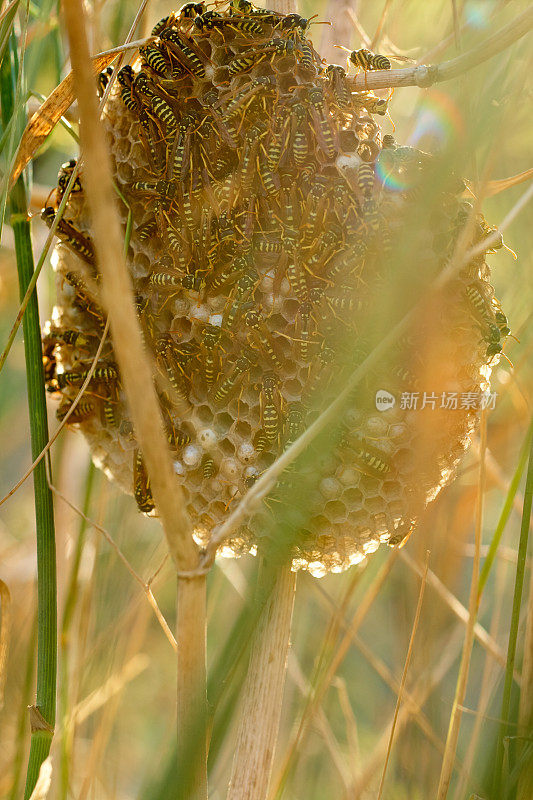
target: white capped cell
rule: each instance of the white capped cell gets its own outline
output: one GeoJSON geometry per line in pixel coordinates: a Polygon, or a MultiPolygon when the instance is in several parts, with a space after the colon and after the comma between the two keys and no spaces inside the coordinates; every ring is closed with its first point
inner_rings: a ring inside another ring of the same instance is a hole
{"type": "Polygon", "coordinates": [[[184,465],[181,461],[175,460],[173,463],[173,469],[176,475],[183,476],[185,473],[184,465]]]}
{"type": "Polygon", "coordinates": [[[352,566],[360,563],[365,560],[365,556],[363,553],[359,552],[355,552],[349,556],[349,562],[352,566]]]}
{"type": "Polygon", "coordinates": [[[226,485],[222,483],[218,477],[213,477],[209,483],[209,486],[214,493],[220,493],[224,490],[225,486],[226,485]]]}
{"type": "Polygon", "coordinates": [[[365,554],[375,553],[379,547],[379,540],[373,539],[363,544],[363,550],[365,554]]]}
{"type": "Polygon", "coordinates": [[[198,441],[202,446],[204,450],[208,450],[212,448],[217,444],[218,438],[216,433],[213,429],[209,428],[203,428],[198,434],[198,441]]]}
{"type": "Polygon", "coordinates": [[[189,444],[184,448],[182,458],[184,463],[188,466],[193,467],[198,465],[201,459],[202,452],[200,448],[193,444],[189,444]]]}
{"type": "Polygon", "coordinates": [[[54,306],[52,310],[52,321],[57,324],[59,324],[61,320],[62,309],[58,306],[54,306]]]}
{"type": "Polygon", "coordinates": [[[360,164],[363,163],[361,158],[355,153],[350,155],[346,154],[340,155],[336,160],[336,165],[342,172],[353,170],[357,170],[360,164]]]}
{"type": "Polygon", "coordinates": [[[190,310],[189,314],[190,318],[196,321],[204,323],[208,323],[211,313],[211,308],[206,304],[198,305],[192,304],[190,310]]]}
{"type": "Polygon", "coordinates": [[[319,488],[322,495],[327,498],[332,498],[336,497],[339,493],[341,488],[340,484],[335,478],[329,477],[324,479],[319,483],[319,488]]]}
{"type": "Polygon", "coordinates": [[[209,323],[213,326],[218,327],[222,327],[223,315],[219,314],[212,314],[209,318],[209,323]]]}
{"type": "Polygon", "coordinates": [[[182,298],[176,298],[172,304],[172,307],[174,315],[179,318],[183,317],[187,313],[189,306],[189,302],[182,298]]]}
{"type": "Polygon", "coordinates": [[[261,290],[266,293],[272,293],[273,291],[275,276],[275,270],[268,270],[263,277],[259,285],[261,290]]]}
{"type": "Polygon", "coordinates": [[[359,473],[351,467],[346,467],[340,472],[339,477],[340,482],[345,486],[352,486],[356,484],[358,480],[360,473],[359,473]]]}
{"type": "Polygon", "coordinates": [[[258,478],[259,476],[259,471],[257,467],[251,466],[245,468],[243,473],[245,481],[246,480],[248,480],[252,478],[258,478]]]}
{"type": "Polygon", "coordinates": [[[255,449],[250,442],[243,442],[239,447],[237,451],[237,456],[241,462],[246,464],[251,462],[255,459],[257,454],[255,449]]]}
{"type": "Polygon", "coordinates": [[[385,435],[387,430],[388,424],[387,420],[382,416],[378,417],[371,417],[366,420],[365,427],[367,433],[371,436],[377,437],[385,435]]]}
{"type": "Polygon", "coordinates": [[[397,423],[389,426],[389,436],[394,439],[400,439],[406,436],[407,431],[407,427],[402,423],[397,423]]]}
{"type": "Polygon", "coordinates": [[[309,573],[314,577],[319,578],[324,577],[327,573],[325,566],[320,562],[316,561],[314,562],[310,562],[308,568],[309,573]]]}

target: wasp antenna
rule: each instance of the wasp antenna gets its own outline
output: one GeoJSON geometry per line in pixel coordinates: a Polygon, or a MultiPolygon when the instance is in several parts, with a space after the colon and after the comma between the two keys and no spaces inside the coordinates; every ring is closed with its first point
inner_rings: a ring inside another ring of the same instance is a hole
{"type": "Polygon", "coordinates": [[[312,22],[317,16],[318,18],[318,14],[315,14],[308,18],[308,23],[311,24],[326,24],[331,26],[332,25],[331,21],[324,21],[312,22]]]}
{"type": "Polygon", "coordinates": [[[341,45],[334,45],[337,49],[341,49],[345,51],[346,52],[351,53],[352,51],[348,48],[345,47],[341,45]]]}
{"type": "Polygon", "coordinates": [[[518,257],[515,251],[513,250],[507,245],[503,241],[503,248],[510,252],[514,260],[516,260],[519,258],[518,257]]]}
{"type": "MultiPolygon", "coordinates": [[[[45,204],[45,208],[49,207],[50,205],[49,201],[51,196],[56,192],[56,187],[53,187],[49,193],[46,199],[45,204]]],[[[30,215],[30,220],[33,216],[35,215],[30,215]]]]}
{"type": "Polygon", "coordinates": [[[499,355],[503,356],[513,370],[514,370],[514,365],[512,361],[510,359],[505,353],[506,352],[501,351],[499,355]]]}

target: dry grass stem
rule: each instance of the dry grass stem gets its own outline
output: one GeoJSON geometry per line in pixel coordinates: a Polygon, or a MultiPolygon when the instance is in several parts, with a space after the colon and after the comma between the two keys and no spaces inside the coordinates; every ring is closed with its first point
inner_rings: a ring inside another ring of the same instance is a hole
{"type": "Polygon", "coordinates": [[[376,51],[379,45],[390,8],[392,4],[393,0],[386,0],[382,10],[376,30],[372,39],[370,43],[369,49],[374,52],[376,51]]]}
{"type": "Polygon", "coordinates": [[[357,721],[349,697],[348,689],[344,680],[340,678],[336,678],[333,684],[337,690],[340,706],[344,717],[347,741],[349,752],[348,765],[351,776],[350,786],[357,777],[360,759],[360,751],[357,721]]]}
{"type": "MultiPolygon", "coordinates": [[[[75,99],[73,73],[69,73],[47,98],[30,120],[23,134],[17,153],[11,173],[10,184],[12,186],[39,148],[44,142],[75,99]]],[[[114,60],[116,54],[112,53],[95,56],[92,60],[91,68],[94,78],[114,60]]]]}
{"type": "Polygon", "coordinates": [[[424,574],[422,578],[416,610],[402,676],[392,723],[389,741],[387,748],[386,756],[378,792],[377,800],[381,800],[383,794],[383,790],[386,774],[395,733],[399,710],[403,699],[406,681],[412,653],[414,641],[419,622],[427,579],[427,574],[429,566],[429,551],[426,555],[426,561],[424,574]]]}
{"type": "MultiPolygon", "coordinates": [[[[504,472],[488,447],[485,454],[485,462],[487,475],[493,479],[505,496],[510,491],[510,481],[506,480],[504,476],[504,472]]],[[[513,507],[516,513],[521,517],[523,500],[523,495],[518,491],[513,500],[513,507]]],[[[472,450],[480,458],[481,450],[479,437],[475,436],[472,442],[472,450]]]]}
{"type": "MultiPolygon", "coordinates": [[[[494,663],[485,656],[477,707],[478,711],[464,761],[464,771],[457,785],[454,800],[462,800],[467,790],[468,777],[472,774],[472,769],[490,701],[500,676],[499,671],[494,663]]],[[[496,602],[495,606],[496,610],[491,623],[491,634],[495,639],[498,633],[505,589],[506,565],[499,565],[496,576],[497,586],[495,594],[496,602]]]]}
{"type": "MultiPolygon", "coordinates": [[[[400,685],[384,662],[377,656],[373,652],[356,633],[352,641],[375,671],[397,696],[400,692],[400,685]]],[[[434,745],[439,752],[444,753],[444,743],[433,729],[427,717],[416,702],[412,694],[403,687],[402,694],[404,702],[410,705],[414,719],[424,734],[434,745]]],[[[335,603],[324,590],[317,592],[322,600],[327,602],[329,608],[335,608],[335,603]]],[[[342,623],[344,630],[349,632],[350,624],[343,618],[342,623]]],[[[339,677],[331,679],[331,683],[338,681],[339,677]]]]}
{"type": "Polygon", "coordinates": [[[530,31],[533,26],[533,9],[528,9],[510,23],[469,51],[453,59],[434,65],[426,65],[422,64],[412,67],[400,69],[382,70],[355,76],[349,80],[353,91],[391,88],[405,86],[418,86],[424,89],[435,84],[453,79],[467,72],[503,51],[530,31]]]}
{"type": "MultiPolygon", "coordinates": [[[[419,707],[423,706],[432,692],[452,667],[455,662],[461,647],[462,637],[456,630],[450,637],[439,646],[437,644],[437,657],[435,663],[426,672],[418,676],[416,687],[413,692],[414,701],[419,707]]],[[[348,796],[350,800],[361,800],[369,786],[374,782],[382,764],[388,746],[392,724],[392,718],[384,729],[378,741],[367,760],[364,768],[358,779],[350,789],[348,796]]],[[[397,735],[403,730],[409,721],[411,714],[410,708],[406,705],[400,708],[396,724],[397,735]]]]}
{"type": "Polygon", "coordinates": [[[289,564],[278,568],[273,577],[273,584],[261,614],[252,644],[250,659],[243,694],[239,728],[227,800],[264,800],[268,792],[281,712],[295,590],[296,576],[291,570],[289,564]]]}
{"type": "MultiPolygon", "coordinates": [[[[392,551],[359,603],[357,610],[343,637],[333,657],[321,676],[308,700],[297,728],[286,748],[285,754],[272,785],[269,798],[276,797],[281,787],[295,753],[300,746],[321,703],[325,693],[329,687],[340,665],[349,651],[355,636],[389,574],[396,559],[397,551],[392,551]]],[[[313,588],[320,593],[325,592],[319,584],[315,583],[313,588]]]]}
{"type": "Polygon", "coordinates": [[[365,48],[369,48],[371,43],[371,39],[361,24],[359,18],[354,9],[348,8],[347,12],[351,22],[355,30],[360,38],[362,43],[365,48]]]}
{"type": "MultiPolygon", "coordinates": [[[[455,615],[464,625],[468,625],[470,617],[468,610],[430,569],[427,578],[428,583],[437,593],[455,615]]],[[[479,623],[475,621],[474,628],[474,637],[501,666],[505,667],[506,661],[506,657],[504,652],[485,628],[479,623]]],[[[421,576],[423,573],[423,566],[415,561],[406,551],[400,550],[400,557],[407,565],[421,576]]],[[[514,674],[515,681],[519,686],[521,682],[521,677],[519,672],[515,669],[514,674]]],[[[474,550],[473,557],[476,557],[477,550],[474,550]]]]}
{"type": "Polygon", "coordinates": [[[8,654],[11,628],[11,597],[9,589],[6,583],[0,579],[0,711],[4,705],[4,692],[6,677],[7,658],[8,654]]]}
{"type": "MultiPolygon", "coordinates": [[[[437,734],[426,715],[419,706],[411,692],[404,688],[402,694],[404,703],[410,706],[413,719],[427,738],[442,755],[444,752],[445,746],[444,742],[437,734]]],[[[359,636],[356,636],[353,642],[376,672],[397,696],[400,692],[400,684],[382,660],[375,655],[359,636]]]]}
{"type": "Polygon", "coordinates": [[[469,606],[469,614],[457,684],[449,725],[445,752],[442,765],[437,795],[437,800],[446,800],[456,758],[456,751],[461,719],[461,712],[460,707],[464,702],[468,680],[470,663],[475,634],[475,623],[477,614],[478,602],[477,598],[478,590],[480,557],[483,517],[483,503],[485,487],[485,452],[487,444],[487,425],[486,414],[482,410],[481,421],[480,467],[476,509],[475,532],[475,542],[476,550],[473,561],[469,606]]]}
{"type": "MultiPolygon", "coordinates": [[[[328,750],[332,761],[343,784],[345,789],[349,787],[351,775],[346,760],[341,753],[341,749],[326,715],[322,708],[319,708],[314,721],[319,732],[328,750]]],[[[288,674],[300,692],[304,697],[308,697],[312,690],[311,685],[307,679],[294,653],[289,651],[288,662],[288,674]]]]}
{"type": "Polygon", "coordinates": [[[59,490],[53,484],[49,484],[52,492],[58,497],[92,528],[101,533],[134,579],[140,586],[154,612],[157,619],[164,633],[174,650],[177,650],[177,644],[174,636],[152,593],[151,586],[154,576],[152,576],[147,582],[137,573],[111,535],[108,531],[86,515],[59,490]]]}
{"type": "Polygon", "coordinates": [[[174,477],[170,456],[152,380],[151,370],[146,357],[136,316],[131,285],[124,261],[119,221],[113,200],[114,195],[109,156],[98,115],[97,100],[95,96],[85,29],[85,18],[81,2],[72,0],[64,4],[65,17],[70,40],[72,66],[80,113],[80,125],[86,172],[86,193],[92,216],[96,254],[102,278],[102,295],[108,310],[114,345],[138,438],[140,443],[170,551],[178,568],[188,569],[196,564],[197,551],[190,534],[190,525],[185,515],[182,493],[174,477]]]}
{"type": "MultiPolygon", "coordinates": [[[[70,42],[71,59],[80,113],[81,142],[86,166],[86,193],[91,214],[96,255],[102,278],[102,295],[109,315],[114,347],[138,440],[142,451],[154,498],[162,523],[170,553],[178,570],[193,570],[197,563],[198,551],[192,537],[181,489],[175,478],[168,445],[153,383],[151,370],[143,347],[141,334],[135,310],[133,294],[123,255],[121,231],[115,206],[110,160],[99,118],[91,70],[82,3],[74,0],[63,5],[70,42]]],[[[205,579],[198,577],[192,580],[179,581],[178,600],[178,739],[180,748],[189,747],[190,741],[198,741],[199,745],[193,757],[193,789],[190,796],[200,800],[207,795],[205,718],[205,579]],[[191,697],[195,704],[193,720],[191,710],[191,697]],[[198,724],[205,732],[198,731],[198,724]]]]}
{"type": "Polygon", "coordinates": [[[80,725],[93,715],[105,707],[111,698],[120,694],[126,685],[135,679],[147,669],[150,663],[150,659],[146,654],[138,653],[133,656],[117,671],[111,675],[104,683],[75,705],[65,722],[63,732],[73,725],[80,725]]]}

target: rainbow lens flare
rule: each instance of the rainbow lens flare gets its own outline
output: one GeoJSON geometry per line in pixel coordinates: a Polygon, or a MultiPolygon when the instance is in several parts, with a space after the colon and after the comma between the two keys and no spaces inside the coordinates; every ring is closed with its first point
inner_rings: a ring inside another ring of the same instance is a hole
{"type": "Polygon", "coordinates": [[[376,161],[375,170],[376,177],[381,183],[385,187],[390,191],[397,192],[407,191],[413,185],[409,175],[404,172],[400,172],[393,167],[388,155],[387,150],[383,150],[379,155],[376,161]]]}
{"type": "Polygon", "coordinates": [[[484,29],[488,27],[490,23],[490,18],[496,5],[495,0],[468,0],[465,5],[464,10],[464,15],[468,27],[479,29],[484,29]]]}
{"type": "Polygon", "coordinates": [[[450,96],[439,90],[431,90],[426,93],[418,108],[413,132],[409,138],[409,144],[423,150],[434,153],[443,151],[456,144],[464,135],[464,122],[459,110],[450,96]]]}

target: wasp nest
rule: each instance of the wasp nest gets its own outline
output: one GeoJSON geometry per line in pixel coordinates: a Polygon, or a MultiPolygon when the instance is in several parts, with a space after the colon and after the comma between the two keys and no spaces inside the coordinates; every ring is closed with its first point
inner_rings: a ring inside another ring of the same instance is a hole
{"type": "MultiPolygon", "coordinates": [[[[125,230],[128,212],[133,222],[127,253],[145,343],[154,359],[161,408],[198,541],[203,543],[257,479],[331,401],[383,332],[383,302],[388,284],[405,291],[394,272],[407,227],[420,274],[436,276],[449,257],[471,210],[460,198],[465,186],[452,175],[435,181],[431,204],[420,198],[431,183],[435,160],[417,149],[397,145],[392,136],[382,136],[374,115],[385,115],[388,102],[370,92],[354,92],[343,67],[323,64],[307,35],[307,19],[263,11],[242,0],[233,0],[226,11],[205,11],[203,3],[189,4],[155,25],[153,42],[141,48],[133,65],[121,68],[104,113],[125,230]]],[[[294,566],[319,573],[347,568],[383,542],[401,544],[426,504],[450,478],[479,416],[479,404],[464,401],[487,390],[491,366],[509,329],[488,281],[489,271],[482,256],[460,271],[354,392],[343,416],[285,476],[255,517],[228,542],[225,553],[248,553],[286,504],[298,505],[298,478],[306,479],[305,519],[295,539],[294,566]]],[[[98,280],[81,177],[74,185],[58,234],[55,261],[58,279],[58,303],[44,339],[48,389],[61,397],[57,415],[64,418],[85,377],[101,338],[104,320],[98,300],[98,280]]],[[[149,513],[155,510],[110,344],[105,344],[88,389],[69,420],[86,435],[96,461],[149,513]]],[[[42,213],[51,222],[75,165],[74,160],[62,166],[53,204],[42,213]]],[[[357,68],[389,69],[387,58],[361,50],[349,56],[357,68]]],[[[480,242],[491,230],[480,216],[476,221],[475,240],[480,242]]],[[[109,69],[99,77],[100,94],[109,80],[109,69]]]]}

